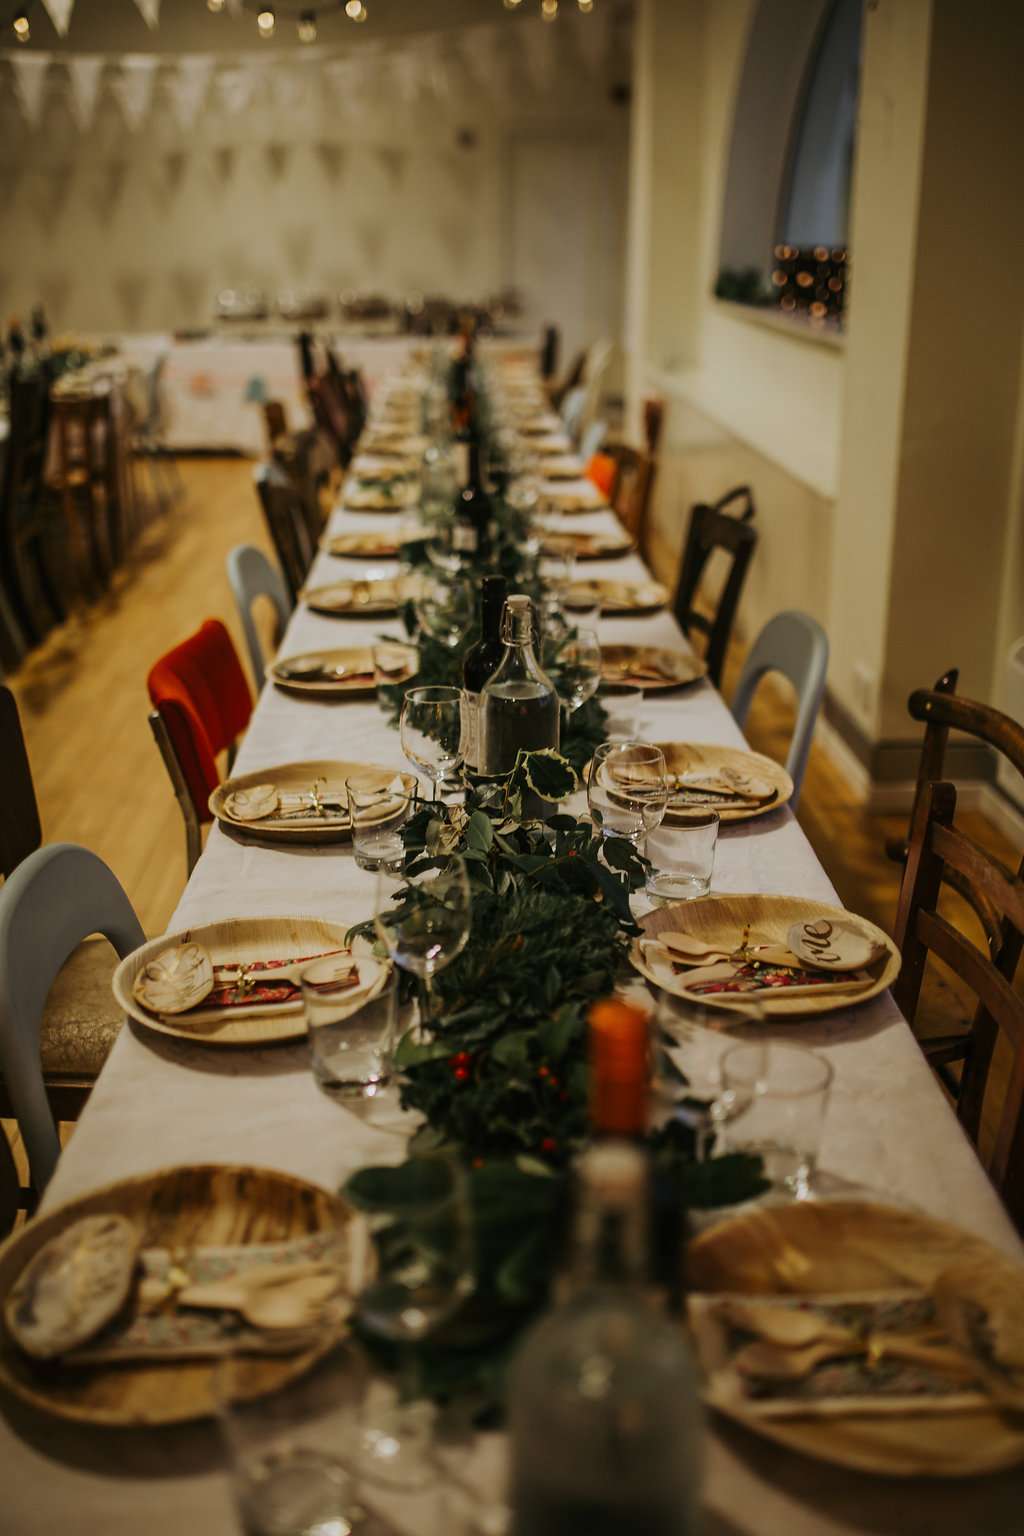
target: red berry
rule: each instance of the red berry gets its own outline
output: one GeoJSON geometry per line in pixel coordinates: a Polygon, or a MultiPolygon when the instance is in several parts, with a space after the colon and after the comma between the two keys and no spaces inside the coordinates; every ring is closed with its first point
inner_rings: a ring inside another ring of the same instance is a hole
{"type": "Polygon", "coordinates": [[[472,1158],[472,1166],[476,1169],[482,1168],[485,1162],[484,1158],[480,1156],[472,1158]]]}
{"type": "Polygon", "coordinates": [[[550,1069],[545,1065],[541,1065],[537,1070],[537,1076],[543,1079],[549,1076],[550,1069]]]}
{"type": "Polygon", "coordinates": [[[454,1076],[457,1081],[462,1082],[466,1081],[470,1075],[468,1068],[460,1065],[454,1069],[454,1076]]]}
{"type": "Polygon", "coordinates": [[[559,1089],[559,1079],[553,1074],[549,1074],[548,1086],[554,1089],[559,1089]]]}
{"type": "Polygon", "coordinates": [[[541,1150],[546,1153],[551,1154],[557,1152],[557,1142],[552,1136],[546,1136],[541,1143],[541,1150]]]}
{"type": "Polygon", "coordinates": [[[448,1063],[452,1068],[467,1067],[471,1062],[471,1056],[469,1052],[465,1051],[460,1051],[448,1058],[448,1063]]]}

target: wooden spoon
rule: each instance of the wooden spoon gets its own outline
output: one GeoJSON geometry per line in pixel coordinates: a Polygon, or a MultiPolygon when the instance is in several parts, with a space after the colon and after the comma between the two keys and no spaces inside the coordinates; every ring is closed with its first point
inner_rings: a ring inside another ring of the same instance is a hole
{"type": "Polygon", "coordinates": [[[872,1365],[889,1358],[924,1366],[945,1375],[967,1380],[979,1380],[980,1373],[975,1362],[949,1347],[929,1345],[917,1337],[877,1334],[862,1339],[850,1333],[845,1340],[824,1341],[799,1348],[783,1348],[762,1340],[746,1346],[735,1355],[734,1364],[742,1374],[783,1381],[796,1381],[809,1375],[821,1364],[828,1360],[866,1355],[872,1365]]]}

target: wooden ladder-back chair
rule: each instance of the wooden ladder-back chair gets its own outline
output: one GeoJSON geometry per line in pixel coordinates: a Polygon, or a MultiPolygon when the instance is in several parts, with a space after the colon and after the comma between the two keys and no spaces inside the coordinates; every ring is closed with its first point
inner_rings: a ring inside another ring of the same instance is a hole
{"type": "Polygon", "coordinates": [[[679,625],[689,637],[696,631],[706,636],[705,659],[709,678],[716,687],[720,686],[724,660],[749,565],[758,541],[757,531],[752,525],[756,513],[750,487],[739,485],[713,505],[698,503],[693,507],[683,551],[674,602],[674,614],[679,625]],[[719,548],[730,558],[730,568],[713,613],[708,615],[695,606],[701,579],[710,556],[719,548]]]}
{"type": "Polygon", "coordinates": [[[252,709],[252,696],[231,637],[220,619],[207,619],[197,632],[156,661],[148,676],[148,691],[154,708],[148,719],[181,809],[185,825],[187,867],[190,874],[201,852],[201,826],[213,820],[207,801],[220,782],[216,757],[226,751],[230,762],[237,740],[248,724],[252,709]]]}
{"type": "Polygon", "coordinates": [[[309,517],[300,491],[286,464],[277,457],[266,464],[258,466],[254,472],[254,481],[268,531],[293,604],[297,601],[313,558],[314,550],[309,525],[309,517]]]}
{"type": "MultiPolygon", "coordinates": [[[[1019,870],[1014,875],[954,825],[957,792],[951,782],[941,781],[923,786],[915,807],[906,868],[899,899],[895,939],[902,953],[902,970],[892,993],[908,1020],[914,1021],[929,954],[940,959],[965,982],[978,1001],[968,1034],[925,1043],[926,1055],[954,1095],[958,1120],[978,1148],[990,1069],[1000,1037],[1008,1044],[1011,1056],[1008,1083],[996,1116],[991,1143],[981,1159],[1019,1228],[1024,1228],[1024,999],[1013,987],[1024,935],[1024,881],[1019,870]],[[955,872],[957,889],[973,888],[975,910],[987,910],[987,954],[938,912],[940,889],[955,872]],[[950,1069],[954,1062],[963,1062],[959,1083],[954,1082],[950,1069]]],[[[1024,729],[1014,725],[1017,736],[1010,759],[1024,769],[1024,729]]]]}
{"type": "Polygon", "coordinates": [[[0,575],[5,601],[18,632],[13,638],[37,645],[43,633],[26,581],[26,561],[30,561],[35,580],[55,623],[64,622],[65,607],[47,559],[48,531],[57,524],[45,499],[44,478],[50,419],[50,377],[46,370],[12,373],[10,386],[9,429],[0,488],[0,575]]]}
{"type": "Polygon", "coordinates": [[[609,451],[616,463],[611,492],[611,504],[619,519],[642,553],[646,550],[650,504],[656,469],[654,460],[646,453],[626,445],[618,445],[609,451]]]}

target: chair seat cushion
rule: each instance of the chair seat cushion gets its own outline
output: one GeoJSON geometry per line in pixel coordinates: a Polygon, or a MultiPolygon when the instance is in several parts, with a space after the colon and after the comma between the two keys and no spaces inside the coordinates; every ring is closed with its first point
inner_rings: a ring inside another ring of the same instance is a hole
{"type": "Polygon", "coordinates": [[[112,995],[111,980],[118,961],[113,948],[103,938],[94,938],[78,946],[58,975],[50,992],[41,1027],[41,1059],[44,1079],[58,1078],[95,1079],[107,1058],[123,1022],[123,1017],[112,995]]]}

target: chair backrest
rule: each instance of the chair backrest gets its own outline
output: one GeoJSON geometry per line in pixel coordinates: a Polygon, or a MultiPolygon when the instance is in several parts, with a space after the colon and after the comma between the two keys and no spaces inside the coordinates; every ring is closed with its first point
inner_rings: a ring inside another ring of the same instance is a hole
{"type": "Polygon", "coordinates": [[[627,445],[617,445],[613,451],[616,467],[611,499],[612,505],[620,521],[641,550],[645,548],[650,504],[655,474],[655,463],[643,452],[627,445]]]}
{"type": "Polygon", "coordinates": [[[648,454],[656,459],[658,454],[664,421],[664,400],[659,396],[647,396],[643,403],[643,419],[645,440],[648,454]]]}
{"type": "Polygon", "coordinates": [[[126,894],[108,867],[89,851],[71,844],[52,844],[36,851],[20,865],[0,891],[0,1066],[28,1154],[32,1188],[40,1195],[52,1175],[60,1149],[56,1127],[47,1101],[40,1059],[40,1027],[48,993],[58,972],[79,943],[94,932],[103,934],[122,958],[144,943],[145,936],[126,894]]]}
{"type": "Polygon", "coordinates": [[[215,756],[233,745],[248,723],[252,708],[252,697],[229,633],[219,620],[207,619],[197,632],[157,661],[148,675],[149,696],[165,728],[199,822],[211,820],[207,800],[220,781],[215,756]]]}
{"type": "Polygon", "coordinates": [[[568,391],[562,399],[559,408],[565,430],[575,443],[580,438],[581,418],[586,398],[586,387],[578,384],[568,391]]]}
{"type": "Polygon", "coordinates": [[[674,615],[687,636],[697,631],[707,636],[705,658],[709,678],[716,686],[720,686],[723,663],[740,597],[758,536],[751,524],[754,514],[752,498],[747,487],[738,487],[713,506],[698,504],[693,507],[684,546],[674,601],[674,615]],[[714,613],[709,617],[695,606],[700,581],[709,557],[715,549],[721,549],[730,559],[730,568],[714,613]],[[739,517],[729,515],[723,508],[738,501],[746,501],[739,517]]]}
{"type": "Polygon", "coordinates": [[[249,652],[255,684],[258,691],[263,686],[266,662],[260,638],[253,619],[252,607],[260,596],[268,598],[274,608],[278,641],[283,632],[293,607],[285,582],[279,570],[272,565],[262,551],[251,545],[238,545],[227,556],[227,571],[249,652]]]}
{"type": "Polygon", "coordinates": [[[540,368],[541,378],[545,381],[552,380],[557,370],[559,353],[560,335],[558,325],[547,325],[543,328],[540,355],[540,368]]]}
{"type": "Polygon", "coordinates": [[[753,696],[762,678],[772,672],[780,672],[792,683],[797,695],[797,713],[785,766],[795,786],[790,806],[795,810],[798,803],[813,734],[825,685],[829,654],[829,642],[824,630],[811,616],[799,611],[786,611],[775,616],[764,626],[746,658],[733,701],[732,713],[741,729],[745,724],[753,696]]]}
{"type": "Polygon", "coordinates": [[[9,428],[5,449],[2,500],[5,542],[12,544],[19,507],[36,508],[42,492],[50,415],[50,374],[45,368],[26,370],[13,370],[10,377],[9,428]]]}
{"type": "MultiPolygon", "coordinates": [[[[1011,1060],[1005,1091],[995,1116],[994,1138],[982,1161],[1019,1227],[1024,1226],[1024,999],[1013,987],[1024,934],[1024,878],[1009,872],[981,847],[953,825],[957,796],[953,784],[942,781],[925,785],[916,804],[894,935],[902,954],[902,969],[893,989],[895,999],[910,1021],[916,1013],[928,957],[933,954],[965,981],[978,1000],[965,1056],[957,1101],[957,1116],[977,1146],[992,1056],[1000,1037],[1009,1045],[1011,1060]],[[997,956],[984,952],[938,912],[940,889],[954,873],[956,887],[975,886],[998,913],[1004,942],[997,956]]],[[[1021,757],[1024,763],[1024,731],[1021,727],[1021,757]]]]}
{"type": "Polygon", "coordinates": [[[588,464],[592,457],[601,450],[607,435],[608,427],[607,421],[599,418],[591,422],[582,434],[579,442],[578,453],[584,464],[588,464]]]}
{"type": "Polygon", "coordinates": [[[582,383],[587,362],[587,352],[583,349],[575,357],[570,365],[564,380],[558,386],[549,388],[549,395],[554,409],[560,409],[565,398],[570,392],[582,383]]]}
{"type": "Polygon", "coordinates": [[[254,481],[269,534],[293,604],[297,599],[313,559],[313,548],[301,495],[284,465],[275,459],[254,470],[254,481]]]}
{"type": "Polygon", "coordinates": [[[279,443],[288,437],[288,428],[286,411],[282,401],[271,399],[263,402],[263,415],[266,434],[268,452],[273,452],[279,443]]]}
{"type": "Polygon", "coordinates": [[[4,799],[0,814],[0,872],[7,879],[23,860],[41,845],[42,835],[37,803],[28,756],[16,701],[10,689],[0,684],[0,793],[4,799]]]}

